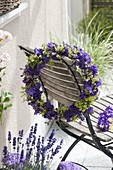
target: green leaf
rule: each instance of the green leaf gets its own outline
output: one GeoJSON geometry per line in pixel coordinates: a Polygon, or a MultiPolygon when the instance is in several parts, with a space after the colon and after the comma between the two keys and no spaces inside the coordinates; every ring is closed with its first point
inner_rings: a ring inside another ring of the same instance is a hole
{"type": "Polygon", "coordinates": [[[7,97],[2,101],[5,102],[9,102],[11,100],[9,99],[11,98],[7,97]]]}
{"type": "Polygon", "coordinates": [[[0,103],[0,113],[4,112],[3,111],[3,104],[0,103]]]}
{"type": "Polygon", "coordinates": [[[12,106],[12,104],[7,104],[3,109],[4,110],[8,110],[6,109],[12,106]]]}
{"type": "Polygon", "coordinates": [[[6,92],[3,92],[4,98],[12,98],[13,97],[12,93],[8,92],[4,91],[6,92]]]}

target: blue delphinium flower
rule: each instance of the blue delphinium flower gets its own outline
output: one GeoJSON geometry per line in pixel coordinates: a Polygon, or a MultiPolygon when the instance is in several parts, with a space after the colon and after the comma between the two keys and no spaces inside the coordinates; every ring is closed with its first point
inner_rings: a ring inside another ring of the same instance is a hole
{"type": "Polygon", "coordinates": [[[34,53],[38,56],[42,55],[43,51],[44,50],[40,48],[40,49],[35,48],[34,51],[34,53]]]}
{"type": "Polygon", "coordinates": [[[102,83],[100,77],[99,79],[96,83],[96,87],[99,87],[102,83]]]}
{"type": "MultiPolygon", "coordinates": [[[[78,61],[78,66],[82,69],[86,69],[89,64],[91,63],[91,59],[90,55],[89,55],[82,50],[80,48],[80,50],[76,58],[78,61]]],[[[76,62],[76,64],[77,64],[77,63],[76,62]]]]}
{"type": "Polygon", "coordinates": [[[31,96],[36,97],[38,97],[39,98],[42,92],[40,90],[37,94],[37,88],[35,87],[31,88],[33,87],[30,87],[26,89],[26,93],[31,96]]]}
{"type": "Polygon", "coordinates": [[[96,76],[94,75],[98,73],[98,69],[96,65],[95,64],[93,65],[89,67],[88,66],[88,71],[89,69],[90,73],[92,73],[93,77],[96,76]]]}
{"type": "Polygon", "coordinates": [[[112,122],[108,119],[113,118],[113,108],[109,106],[107,107],[106,108],[101,114],[100,112],[97,125],[98,129],[100,129],[102,131],[108,131],[109,129],[110,124],[112,124],[112,122]]]}
{"type": "Polygon", "coordinates": [[[47,50],[51,50],[50,49],[54,51],[54,47],[58,45],[53,42],[49,42],[47,45],[47,46],[49,49],[47,50]]]}

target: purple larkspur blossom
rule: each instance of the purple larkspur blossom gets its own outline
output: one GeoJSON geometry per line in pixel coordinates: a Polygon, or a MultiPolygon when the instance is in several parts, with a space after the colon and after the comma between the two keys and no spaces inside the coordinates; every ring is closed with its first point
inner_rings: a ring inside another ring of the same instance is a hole
{"type": "Polygon", "coordinates": [[[67,57],[68,57],[69,54],[68,49],[67,47],[64,47],[64,54],[63,55],[67,57]]]}
{"type": "Polygon", "coordinates": [[[66,119],[67,122],[70,122],[71,121],[73,116],[76,115],[78,115],[79,117],[80,112],[78,108],[76,107],[75,106],[75,102],[73,102],[69,107],[69,108],[65,110],[63,116],[62,117],[66,119]]]}
{"type": "Polygon", "coordinates": [[[35,75],[38,75],[36,76],[40,75],[40,70],[45,67],[45,63],[47,62],[44,62],[40,63],[40,64],[36,66],[36,68],[38,72],[35,71],[35,75]]]}
{"type": "Polygon", "coordinates": [[[40,98],[40,96],[42,93],[43,92],[39,90],[35,87],[30,87],[26,89],[26,93],[31,96],[32,96],[36,99],[40,98]]]}
{"type": "Polygon", "coordinates": [[[78,48],[75,44],[73,47],[77,50],[78,50],[78,48]]]}
{"type": "Polygon", "coordinates": [[[34,50],[34,54],[38,56],[42,55],[43,51],[43,49],[39,48],[40,49],[35,48],[34,50]]]}
{"type": "Polygon", "coordinates": [[[45,54],[42,58],[42,60],[45,64],[46,63],[51,59],[47,56],[45,54]]]}
{"type": "Polygon", "coordinates": [[[49,42],[47,45],[47,47],[54,50],[54,46],[55,46],[57,45],[53,42],[49,42]]]}
{"type": "Polygon", "coordinates": [[[81,91],[80,95],[80,99],[83,100],[84,99],[86,95],[84,91],[81,91]]]}
{"type": "Polygon", "coordinates": [[[34,82],[35,84],[36,89],[40,89],[41,85],[40,82],[34,82]]]}
{"type": "Polygon", "coordinates": [[[57,55],[56,57],[56,53],[53,53],[52,56],[53,61],[54,60],[58,60],[57,55]]]}
{"type": "Polygon", "coordinates": [[[102,84],[101,79],[99,79],[96,83],[96,87],[98,87],[102,84]]]}
{"type": "Polygon", "coordinates": [[[88,69],[93,76],[94,77],[96,73],[97,75],[98,70],[97,66],[95,64],[89,67],[88,68],[88,69]]]}
{"type": "Polygon", "coordinates": [[[54,106],[49,102],[51,101],[48,101],[44,103],[44,109],[46,109],[46,113],[45,113],[44,117],[50,119],[51,120],[55,118],[57,120],[58,119],[58,115],[57,111],[54,110],[54,106]]]}
{"type": "MultiPolygon", "coordinates": [[[[84,89],[87,90],[89,93],[88,95],[90,95],[90,96],[95,96],[97,94],[98,91],[98,88],[97,87],[99,86],[100,83],[100,81],[97,82],[97,85],[95,85],[96,83],[95,84],[92,84],[92,80],[91,79],[87,81],[82,82],[84,83],[84,89]],[[98,86],[97,85],[98,85],[98,86]]],[[[87,96],[87,95],[86,96],[87,96]]]]}
{"type": "Polygon", "coordinates": [[[48,110],[53,110],[54,108],[54,106],[49,102],[51,101],[48,101],[44,103],[44,108],[46,108],[48,110]]]}
{"type": "Polygon", "coordinates": [[[21,81],[27,85],[29,85],[32,80],[32,78],[27,76],[24,76],[23,80],[21,81]]]}
{"type": "Polygon", "coordinates": [[[87,81],[85,81],[83,82],[84,86],[84,87],[90,94],[94,92],[93,91],[94,86],[92,86],[92,80],[91,79],[87,81]]]}
{"type": "Polygon", "coordinates": [[[39,104],[36,104],[38,103],[34,100],[35,101],[29,102],[27,103],[32,106],[34,110],[34,115],[40,114],[39,113],[43,110],[41,109],[39,104]]]}
{"type": "Polygon", "coordinates": [[[79,68],[84,69],[86,69],[88,65],[89,63],[90,65],[91,59],[90,55],[89,55],[86,53],[82,51],[83,52],[78,53],[77,58],[79,61],[78,63],[79,67],[79,68]]]}
{"type": "Polygon", "coordinates": [[[109,106],[107,107],[106,108],[101,114],[100,112],[97,125],[98,129],[100,129],[102,131],[108,131],[109,129],[109,127],[112,122],[110,122],[109,118],[113,118],[113,108],[109,106]]]}
{"type": "Polygon", "coordinates": [[[47,111],[44,116],[44,118],[46,118],[50,120],[53,120],[51,119],[55,120],[54,119],[57,120],[59,119],[58,115],[59,116],[57,112],[58,111],[51,110],[53,111],[47,111]]]}
{"type": "Polygon", "coordinates": [[[93,111],[93,107],[89,107],[87,110],[86,109],[84,113],[83,113],[85,117],[86,115],[87,114],[88,114],[92,112],[93,111]]]}

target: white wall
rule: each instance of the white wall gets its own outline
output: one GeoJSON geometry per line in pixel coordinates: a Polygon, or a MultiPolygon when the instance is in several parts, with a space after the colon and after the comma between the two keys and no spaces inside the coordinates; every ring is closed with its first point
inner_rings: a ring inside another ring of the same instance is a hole
{"type": "Polygon", "coordinates": [[[75,34],[76,32],[76,28],[80,20],[83,19],[84,16],[89,12],[90,4],[90,0],[67,0],[68,4],[68,21],[70,33],[75,34]]]}
{"type": "Polygon", "coordinates": [[[41,44],[49,41],[50,39],[50,32],[55,35],[53,37],[57,38],[61,40],[67,40],[68,38],[68,34],[67,36],[68,31],[67,16],[66,0],[26,0],[22,2],[28,2],[28,8],[24,11],[23,11],[21,15],[5,26],[4,25],[3,30],[7,30],[8,31],[12,34],[13,38],[14,39],[10,42],[9,42],[2,48],[0,50],[6,52],[4,51],[9,52],[10,56],[11,56],[11,60],[8,64],[7,68],[7,72],[4,83],[4,88],[5,88],[11,92],[12,92],[14,97],[12,101],[13,105],[13,107],[4,112],[3,115],[2,126],[0,126],[0,160],[1,158],[2,149],[5,144],[7,140],[7,132],[8,130],[12,131],[14,135],[16,135],[19,129],[24,129],[26,133],[30,126],[33,121],[38,117],[37,121],[40,125],[40,127],[44,134],[47,129],[46,125],[44,125],[44,121],[46,121],[40,116],[35,116],[33,115],[33,111],[30,106],[26,105],[28,104],[24,102],[23,101],[20,93],[22,84],[22,80],[20,76],[22,72],[21,72],[20,68],[24,66],[26,61],[25,56],[22,51],[19,50],[18,45],[19,44],[27,45],[27,46],[35,48],[36,46],[40,46],[41,44]]]}
{"type": "Polygon", "coordinates": [[[69,24],[70,32],[75,33],[75,30],[78,23],[83,17],[83,0],[78,0],[80,1],[76,0],[67,0],[68,2],[68,18],[69,24]]]}

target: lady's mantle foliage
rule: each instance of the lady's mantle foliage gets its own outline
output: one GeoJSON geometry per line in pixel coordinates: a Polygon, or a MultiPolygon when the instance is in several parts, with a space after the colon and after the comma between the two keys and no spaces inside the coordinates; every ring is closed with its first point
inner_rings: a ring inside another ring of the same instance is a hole
{"type": "Polygon", "coordinates": [[[25,85],[23,88],[23,92],[25,92],[27,101],[28,101],[28,104],[32,106],[35,111],[34,115],[35,114],[40,114],[45,118],[49,119],[50,120],[60,120],[69,122],[70,121],[75,121],[79,118],[84,121],[84,118],[87,113],[92,111],[92,107],[89,107],[96,98],[98,92],[98,88],[101,84],[101,80],[98,77],[98,70],[96,66],[96,65],[91,62],[91,57],[81,49],[79,49],[75,46],[71,46],[67,44],[56,45],[58,44],[51,42],[46,45],[45,44],[40,48],[35,48],[34,51],[34,55],[32,55],[27,59],[27,63],[25,66],[23,74],[23,82],[25,85]],[[63,63],[63,57],[65,57],[69,58],[72,62],[74,67],[79,71],[83,80],[83,85],[84,85],[83,89],[80,94],[79,99],[68,107],[63,106],[57,109],[54,109],[54,106],[48,101],[45,102],[42,97],[42,95],[43,91],[41,87],[42,85],[40,79],[40,73],[42,68],[44,68],[46,63],[51,63],[51,67],[54,60],[62,60],[63,63]]]}

